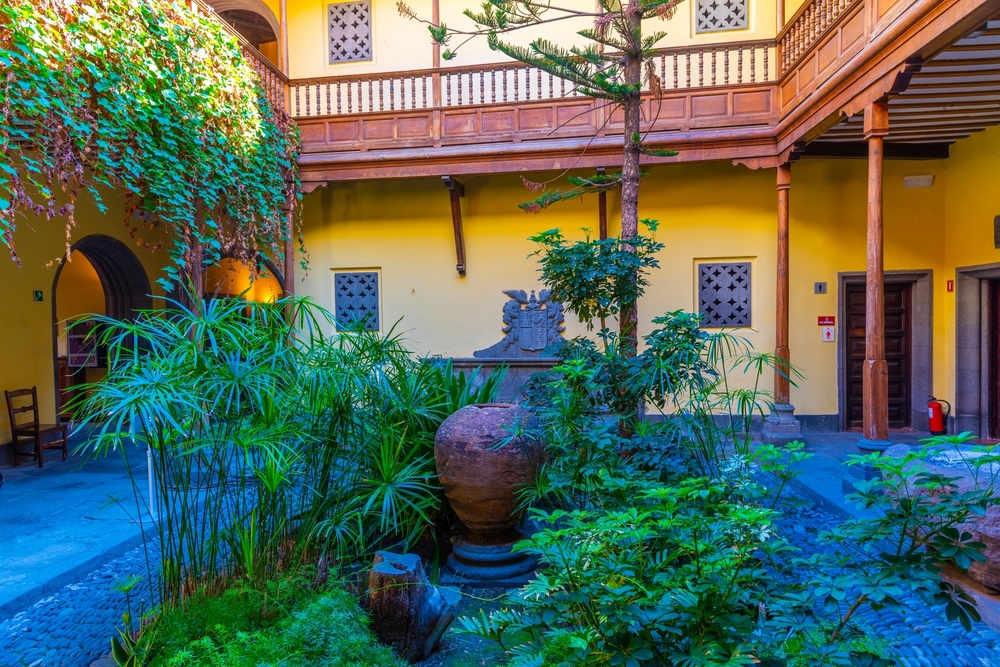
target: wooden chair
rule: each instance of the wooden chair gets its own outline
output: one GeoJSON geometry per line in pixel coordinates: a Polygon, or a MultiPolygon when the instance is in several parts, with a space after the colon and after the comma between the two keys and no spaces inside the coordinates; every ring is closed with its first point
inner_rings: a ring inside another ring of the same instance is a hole
{"type": "Polygon", "coordinates": [[[5,392],[6,400],[13,438],[12,449],[12,465],[18,467],[20,457],[29,457],[37,459],[39,468],[43,467],[43,453],[45,449],[62,449],[62,461],[67,460],[67,428],[65,424],[39,424],[39,415],[36,386],[31,388],[5,392]],[[33,415],[30,422],[17,422],[18,416],[29,412],[33,415]],[[14,401],[23,402],[24,398],[30,396],[30,403],[15,408],[14,401]],[[20,446],[30,444],[34,451],[21,451],[20,446]],[[48,436],[57,436],[47,441],[48,436]]]}

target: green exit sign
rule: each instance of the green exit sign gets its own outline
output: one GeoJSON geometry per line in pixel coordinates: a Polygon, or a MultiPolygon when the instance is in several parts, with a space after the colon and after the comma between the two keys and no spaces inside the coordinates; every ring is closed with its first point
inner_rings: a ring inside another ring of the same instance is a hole
{"type": "Polygon", "coordinates": [[[42,290],[33,290],[33,300],[36,302],[44,302],[44,294],[42,290]]]}

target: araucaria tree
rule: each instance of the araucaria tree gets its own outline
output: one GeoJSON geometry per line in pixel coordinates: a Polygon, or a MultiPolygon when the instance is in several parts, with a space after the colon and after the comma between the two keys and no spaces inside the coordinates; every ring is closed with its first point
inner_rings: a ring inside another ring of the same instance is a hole
{"type": "MultiPolygon", "coordinates": [[[[661,96],[662,87],[652,62],[653,49],[666,33],[661,31],[644,33],[643,22],[648,18],[669,19],[675,12],[680,0],[597,0],[596,7],[591,1],[565,0],[566,4],[582,6],[578,8],[552,4],[550,0],[487,0],[478,12],[466,9],[465,14],[475,24],[471,30],[452,29],[442,23],[436,25],[420,18],[402,0],[396,4],[400,14],[427,24],[434,41],[443,47],[442,59],[453,59],[463,44],[474,38],[484,36],[490,48],[521,62],[570,82],[578,93],[605,101],[608,106],[620,108],[624,119],[622,166],[621,173],[583,178],[570,178],[572,189],[545,192],[535,200],[521,205],[528,212],[538,211],[556,202],[616,188],[621,188],[621,239],[626,242],[638,236],[639,208],[640,156],[645,155],[664,157],[675,155],[673,151],[652,148],[644,144],[641,107],[644,89],[656,100],[661,96]],[[522,46],[506,40],[519,31],[567,20],[585,22],[587,27],[577,32],[588,44],[584,47],[562,47],[542,37],[522,46]],[[449,48],[455,38],[461,42],[449,48]]],[[[633,356],[636,348],[637,307],[635,301],[620,304],[619,321],[623,352],[633,356]]],[[[530,187],[539,185],[525,181],[530,187]]]]}

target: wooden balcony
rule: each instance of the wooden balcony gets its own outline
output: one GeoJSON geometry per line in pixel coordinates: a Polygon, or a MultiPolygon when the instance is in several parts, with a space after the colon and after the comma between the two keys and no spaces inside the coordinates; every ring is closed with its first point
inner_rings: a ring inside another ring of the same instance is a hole
{"type": "MultiPolygon", "coordinates": [[[[411,176],[509,171],[513,160],[520,170],[613,164],[615,154],[620,152],[621,117],[602,101],[580,95],[571,84],[539,69],[513,63],[290,81],[289,89],[290,110],[301,130],[303,179],[323,181],[390,176],[411,176]]],[[[774,85],[778,74],[774,42],[746,42],[659,51],[653,59],[665,91],[658,100],[647,91],[642,110],[653,133],[669,133],[675,142],[701,141],[704,136],[717,135],[716,142],[754,136],[753,128],[766,128],[776,120],[774,85]]]]}
{"type": "Polygon", "coordinates": [[[214,9],[201,0],[185,0],[185,3],[191,11],[200,16],[217,22],[229,34],[237,40],[244,57],[260,78],[262,87],[266,97],[275,109],[287,110],[285,97],[288,86],[288,80],[277,66],[272,63],[216,13],[214,9]]]}
{"type": "MultiPolygon", "coordinates": [[[[806,2],[772,41],[717,44],[659,51],[652,60],[665,90],[656,98],[647,90],[643,105],[648,144],[678,149],[681,154],[666,161],[732,160],[754,167],[777,165],[806,150],[808,144],[873,101],[901,93],[920,66],[1000,13],[1000,0],[811,0],[806,2]]],[[[622,127],[620,115],[600,101],[577,94],[572,85],[540,70],[512,62],[484,65],[289,81],[287,105],[302,131],[301,174],[306,190],[332,180],[529,171],[619,165],[622,127]]]]}

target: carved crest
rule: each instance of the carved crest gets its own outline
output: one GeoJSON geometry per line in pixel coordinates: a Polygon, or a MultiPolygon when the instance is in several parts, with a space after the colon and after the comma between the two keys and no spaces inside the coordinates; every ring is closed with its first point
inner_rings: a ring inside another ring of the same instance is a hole
{"type": "Polygon", "coordinates": [[[473,357],[529,357],[538,356],[545,347],[562,339],[564,316],[562,304],[550,301],[550,290],[541,290],[537,296],[532,289],[529,297],[524,290],[505,290],[502,292],[511,298],[503,307],[504,338],[496,344],[487,349],[474,352],[473,357]]]}

